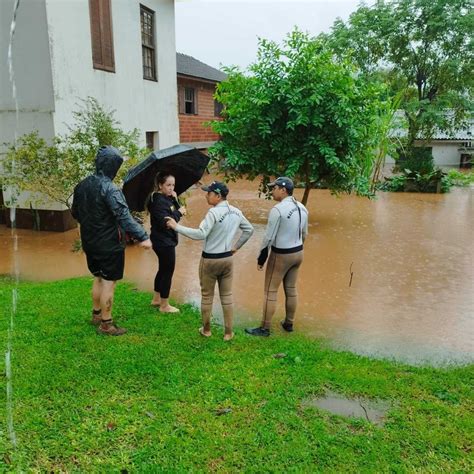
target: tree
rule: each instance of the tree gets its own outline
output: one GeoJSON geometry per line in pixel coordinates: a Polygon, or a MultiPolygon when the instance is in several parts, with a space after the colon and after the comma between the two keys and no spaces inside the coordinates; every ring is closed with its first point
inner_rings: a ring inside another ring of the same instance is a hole
{"type": "Polygon", "coordinates": [[[105,110],[96,99],[89,97],[73,113],[74,123],[68,127],[69,133],[63,136],[57,136],[48,144],[36,131],[20,137],[16,143],[11,144],[4,160],[2,181],[4,185],[13,187],[18,191],[28,191],[39,194],[39,201],[53,200],[70,208],[73,191],[76,184],[95,170],[95,157],[98,147],[105,145],[115,146],[127,159],[119,171],[116,179],[121,180],[127,170],[145,156],[146,150],[138,146],[138,129],[128,132],[121,130],[119,122],[115,119],[113,110],[105,110]]]}
{"type": "Polygon", "coordinates": [[[248,76],[235,68],[227,69],[228,79],[218,85],[216,99],[224,105],[223,120],[213,122],[212,127],[222,138],[210,149],[213,157],[224,157],[222,166],[231,180],[244,175],[251,179],[262,176],[261,187],[262,192],[270,176],[287,175],[303,182],[305,189],[303,204],[307,201],[310,190],[316,183],[323,183],[335,192],[355,192],[370,195],[370,178],[375,157],[374,151],[379,140],[379,119],[384,115],[387,104],[382,99],[384,91],[379,82],[365,80],[348,60],[335,61],[330,51],[325,50],[322,43],[295,29],[282,44],[260,39],[257,62],[250,67],[248,76]]]}
{"type": "Polygon", "coordinates": [[[337,19],[330,35],[321,35],[322,39],[341,57],[351,56],[368,76],[383,76],[390,86],[393,94],[404,93],[401,105],[408,126],[407,145],[409,150],[413,148],[416,139],[428,141],[437,129],[449,133],[458,128],[464,126],[472,111],[473,73],[473,44],[474,18],[471,0],[396,0],[390,1],[378,0],[372,8],[362,4],[350,17],[347,23],[337,19]]]}

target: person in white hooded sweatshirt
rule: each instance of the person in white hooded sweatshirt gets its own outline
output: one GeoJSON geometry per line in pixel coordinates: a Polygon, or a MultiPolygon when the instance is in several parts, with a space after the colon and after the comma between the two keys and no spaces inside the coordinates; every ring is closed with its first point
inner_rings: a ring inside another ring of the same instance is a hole
{"type": "Polygon", "coordinates": [[[297,303],[297,291],[296,287],[298,272],[303,260],[303,244],[308,232],[308,212],[304,205],[298,202],[293,196],[294,185],[292,180],[287,177],[280,177],[268,185],[272,190],[272,198],[278,202],[270,211],[268,222],[257,263],[258,271],[262,270],[268,258],[265,275],[263,311],[261,325],[256,328],[244,330],[250,335],[266,337],[270,335],[271,322],[276,309],[278,287],[283,282],[285,294],[285,302],[286,318],[281,323],[282,328],[288,332],[292,332],[297,303]],[[270,246],[271,250],[269,258],[268,256],[270,246]]]}
{"type": "Polygon", "coordinates": [[[201,302],[202,326],[199,331],[205,337],[211,336],[211,329],[210,322],[216,281],[218,285],[224,319],[225,330],[224,341],[232,340],[233,312],[232,287],[233,271],[233,256],[238,249],[244,245],[254,232],[253,227],[238,208],[230,205],[226,199],[230,189],[223,183],[215,181],[208,186],[202,186],[201,189],[207,192],[206,198],[208,203],[211,207],[197,229],[186,227],[176,223],[172,218],[167,218],[167,225],[178,233],[195,240],[204,240],[204,246],[200,263],[199,274],[202,298],[201,302]],[[239,228],[243,233],[234,245],[234,238],[239,228]]]}

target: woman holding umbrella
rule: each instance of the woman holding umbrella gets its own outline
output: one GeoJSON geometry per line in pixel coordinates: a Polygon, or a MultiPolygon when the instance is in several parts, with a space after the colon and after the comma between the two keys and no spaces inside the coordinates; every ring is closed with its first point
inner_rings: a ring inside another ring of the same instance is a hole
{"type": "Polygon", "coordinates": [[[175,248],[178,243],[178,238],[177,234],[174,230],[167,228],[165,217],[170,217],[177,221],[186,213],[186,208],[180,205],[175,191],[175,178],[172,174],[158,173],[155,178],[155,187],[148,200],[147,206],[151,219],[151,240],[153,245],[153,249],[158,258],[158,270],[154,282],[154,293],[151,305],[159,308],[160,312],[173,313],[179,312],[178,308],[174,307],[169,304],[169,297],[173,273],[174,273],[176,256],[175,248]]]}

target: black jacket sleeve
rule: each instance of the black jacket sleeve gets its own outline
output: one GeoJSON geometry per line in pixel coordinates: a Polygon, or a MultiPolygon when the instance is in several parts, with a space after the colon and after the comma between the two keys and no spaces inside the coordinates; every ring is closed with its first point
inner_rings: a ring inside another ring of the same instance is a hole
{"type": "Polygon", "coordinates": [[[74,190],[73,196],[73,200],[71,208],[71,213],[74,219],[78,221],[79,221],[79,217],[78,200],[76,196],[76,192],[77,186],[74,190]]]}
{"type": "Polygon", "coordinates": [[[177,222],[181,219],[182,215],[179,209],[181,206],[179,202],[175,199],[173,197],[173,203],[175,207],[175,209],[176,210],[172,211],[172,215],[173,219],[177,222]]]}
{"type": "Polygon", "coordinates": [[[268,247],[264,247],[266,248],[262,249],[258,257],[257,261],[258,265],[263,266],[265,263],[268,257],[268,253],[269,253],[268,247]]]}
{"type": "Polygon", "coordinates": [[[183,215],[178,211],[179,203],[175,200],[172,201],[166,198],[159,196],[154,195],[150,201],[149,206],[149,211],[160,230],[167,230],[166,222],[165,217],[172,217],[177,223],[183,215]],[[175,209],[174,211],[170,210],[172,205],[174,205],[175,209]]]}
{"type": "Polygon", "coordinates": [[[129,234],[137,240],[142,241],[146,240],[148,236],[143,227],[136,222],[131,215],[123,193],[113,185],[106,188],[105,199],[110,210],[116,218],[119,225],[125,232],[129,234]]]}

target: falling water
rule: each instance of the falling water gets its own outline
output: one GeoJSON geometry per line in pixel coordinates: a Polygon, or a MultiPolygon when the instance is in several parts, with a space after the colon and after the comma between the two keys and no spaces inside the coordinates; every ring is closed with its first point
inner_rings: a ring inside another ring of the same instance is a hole
{"type": "MultiPolygon", "coordinates": [[[[13,422],[13,390],[11,361],[14,320],[17,309],[19,275],[18,256],[18,237],[16,231],[16,209],[14,201],[10,209],[11,233],[13,244],[14,263],[13,268],[13,273],[15,280],[15,286],[12,291],[12,305],[9,324],[7,349],[5,355],[5,361],[7,385],[7,427],[10,440],[15,448],[17,443],[13,422]]],[[[13,14],[10,28],[10,32],[8,52],[8,58],[9,76],[12,89],[12,95],[15,104],[16,120],[14,142],[16,145],[17,139],[17,133],[19,126],[19,110],[15,78],[13,64],[13,43],[16,26],[16,21],[20,0],[15,0],[13,10],[13,14]]],[[[15,163],[13,163],[13,172],[15,172],[15,163]]]]}

